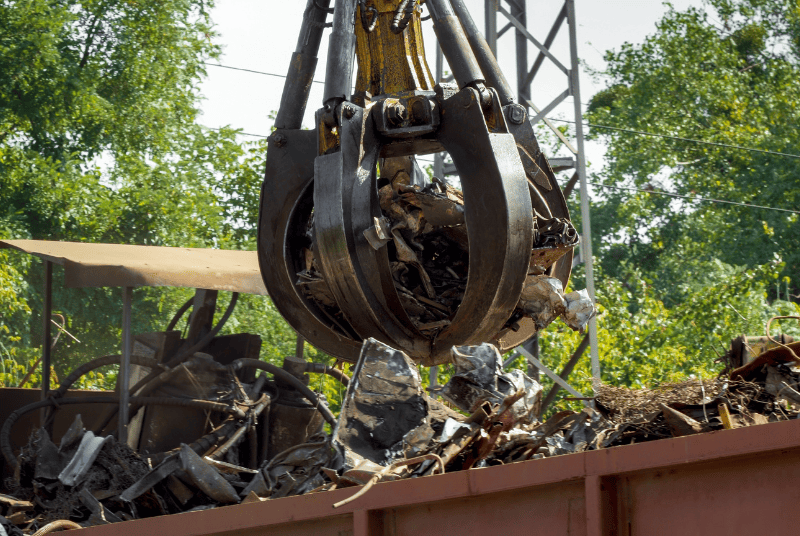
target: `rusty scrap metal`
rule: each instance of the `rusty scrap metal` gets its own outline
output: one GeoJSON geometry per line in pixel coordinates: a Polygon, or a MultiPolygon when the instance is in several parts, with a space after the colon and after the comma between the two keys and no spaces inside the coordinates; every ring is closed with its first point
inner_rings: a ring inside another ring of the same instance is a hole
{"type": "MultiPolygon", "coordinates": [[[[254,502],[360,485],[356,494],[333,505],[338,508],[365,495],[374,483],[536,459],[798,418],[800,368],[781,346],[753,360],[758,364],[738,371],[736,379],[723,376],[715,380],[693,380],[651,389],[634,390],[598,384],[593,408],[559,411],[543,422],[539,422],[541,387],[519,370],[503,371],[499,349],[489,344],[452,348],[453,377],[435,393],[470,416],[459,413],[428,396],[422,387],[418,369],[411,357],[374,339],[366,339],[351,375],[342,407],[331,434],[316,425],[284,450],[269,454],[254,465],[247,431],[265,425],[268,434],[277,429],[263,421],[266,411],[281,401],[294,404],[306,399],[307,370],[325,374],[327,370],[290,357],[281,368],[265,364],[257,367],[273,372],[273,379],[228,377],[255,363],[237,359],[212,384],[227,386],[219,392],[210,388],[205,393],[220,401],[203,401],[206,408],[226,408],[224,420],[197,441],[161,453],[141,455],[112,437],[96,437],[78,416],[56,446],[44,428],[35,432],[15,460],[16,473],[0,497],[0,524],[8,535],[29,534],[53,521],[66,520],[87,527],[131,519],[211,508],[221,505],[254,502]]],[[[183,395],[197,396],[199,386],[190,386],[183,395]]],[[[321,425],[321,414],[312,406],[304,406],[315,414],[321,425]]],[[[316,405],[325,403],[314,394],[316,405]]],[[[270,417],[284,419],[279,412],[270,417]]]]}

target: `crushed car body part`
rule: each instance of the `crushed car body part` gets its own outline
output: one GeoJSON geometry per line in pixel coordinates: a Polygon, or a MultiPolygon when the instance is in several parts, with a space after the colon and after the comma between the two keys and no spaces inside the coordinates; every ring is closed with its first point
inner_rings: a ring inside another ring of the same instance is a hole
{"type": "Polygon", "coordinates": [[[367,339],[364,343],[342,403],[342,408],[333,441],[344,451],[345,467],[352,468],[363,458],[379,464],[389,463],[410,449],[418,452],[433,436],[428,416],[429,408],[426,396],[421,387],[421,380],[415,363],[405,354],[373,339],[367,339]]]}

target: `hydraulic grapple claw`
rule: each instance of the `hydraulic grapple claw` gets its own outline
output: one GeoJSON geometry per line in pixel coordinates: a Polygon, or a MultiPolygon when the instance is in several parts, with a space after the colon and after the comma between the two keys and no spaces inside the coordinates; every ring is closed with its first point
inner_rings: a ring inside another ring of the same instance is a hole
{"type": "Polygon", "coordinates": [[[396,31],[397,0],[336,0],[328,56],[325,95],[313,132],[299,129],[321,36],[328,0],[309,0],[295,58],[296,68],[290,70],[275,133],[270,139],[259,226],[259,256],[264,280],[275,305],[290,324],[317,348],[343,359],[355,360],[362,340],[371,337],[399,349],[428,366],[449,361],[451,347],[492,341],[503,348],[518,344],[535,333],[535,326],[518,308],[523,287],[532,269],[559,278],[565,286],[569,277],[572,243],[537,250],[540,221],[561,220],[569,227],[566,203],[534,136],[525,109],[513,103],[501,74],[460,1],[431,0],[427,2],[438,38],[459,85],[434,87],[422,45],[419,5],[406,1],[402,19],[411,13],[404,30],[396,31]],[[413,157],[447,150],[460,175],[462,191],[425,183],[413,157]],[[349,97],[353,58],[358,58],[356,93],[349,97]],[[546,256],[547,266],[534,264],[546,256]]]}

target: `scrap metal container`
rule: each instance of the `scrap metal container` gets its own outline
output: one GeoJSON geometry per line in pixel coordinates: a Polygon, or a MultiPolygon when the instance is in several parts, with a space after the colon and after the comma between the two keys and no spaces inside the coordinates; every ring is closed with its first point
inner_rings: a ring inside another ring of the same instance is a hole
{"type": "Polygon", "coordinates": [[[336,510],[331,505],[352,495],[358,488],[352,488],[93,527],[81,531],[81,536],[139,536],[143,535],[198,536],[268,535],[393,536],[435,535],[439,536],[620,535],[787,535],[800,533],[800,421],[789,421],[721,431],[446,474],[378,484],[360,498],[336,510]]]}

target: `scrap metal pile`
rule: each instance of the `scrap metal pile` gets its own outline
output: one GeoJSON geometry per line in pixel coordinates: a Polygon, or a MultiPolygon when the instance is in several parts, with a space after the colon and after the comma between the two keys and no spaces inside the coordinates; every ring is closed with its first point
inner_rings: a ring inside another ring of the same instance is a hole
{"type": "Polygon", "coordinates": [[[7,535],[31,534],[53,522],[66,526],[87,526],[234,504],[260,501],[351,486],[363,487],[333,508],[356,499],[377,482],[490,466],[717,430],[798,418],[800,405],[799,341],[773,348],[715,380],[693,380],[645,391],[599,385],[593,406],[577,411],[559,411],[540,423],[542,386],[519,370],[503,371],[500,352],[490,344],[452,349],[455,373],[445,385],[432,389],[423,388],[417,365],[405,354],[372,339],[366,340],[351,379],[320,366],[289,359],[283,369],[245,358],[225,367],[198,353],[171,375],[189,377],[196,386],[178,397],[138,397],[133,403],[197,406],[214,430],[193,442],[181,444],[165,452],[137,451],[109,436],[94,435],[78,416],[56,446],[44,428],[37,430],[17,457],[12,457],[7,433],[27,407],[15,412],[1,430],[3,453],[14,471],[0,498],[0,524],[7,535]],[[338,419],[306,385],[306,371],[334,373],[347,387],[338,419]],[[263,376],[244,384],[236,373],[255,366],[274,374],[274,381],[263,376]],[[202,387],[209,399],[200,404],[189,393],[202,387]],[[331,424],[331,434],[323,430],[323,418],[331,424]],[[288,437],[299,425],[301,436],[288,437]]]}
{"type": "MultiPolygon", "coordinates": [[[[377,250],[387,245],[393,283],[403,308],[410,318],[415,328],[432,340],[451,323],[465,294],[469,265],[469,247],[463,193],[436,178],[427,185],[408,184],[414,180],[402,168],[379,189],[378,196],[382,214],[364,234],[369,243],[377,250]]],[[[533,317],[538,329],[542,329],[566,310],[568,302],[575,302],[572,308],[590,315],[593,310],[587,292],[564,294],[563,283],[555,277],[544,275],[554,262],[578,244],[579,237],[572,223],[566,218],[545,218],[534,210],[533,249],[530,266],[523,293],[512,315],[506,322],[504,329],[519,330],[518,321],[524,317],[533,317]],[[537,292],[534,288],[542,279],[548,284],[537,292]]],[[[320,268],[312,245],[304,250],[305,268],[297,274],[297,284],[306,297],[314,302],[341,326],[347,323],[320,268]]],[[[589,320],[572,316],[564,319],[572,329],[580,329],[589,320]]],[[[309,225],[309,242],[313,245],[313,226],[309,225]]]]}

